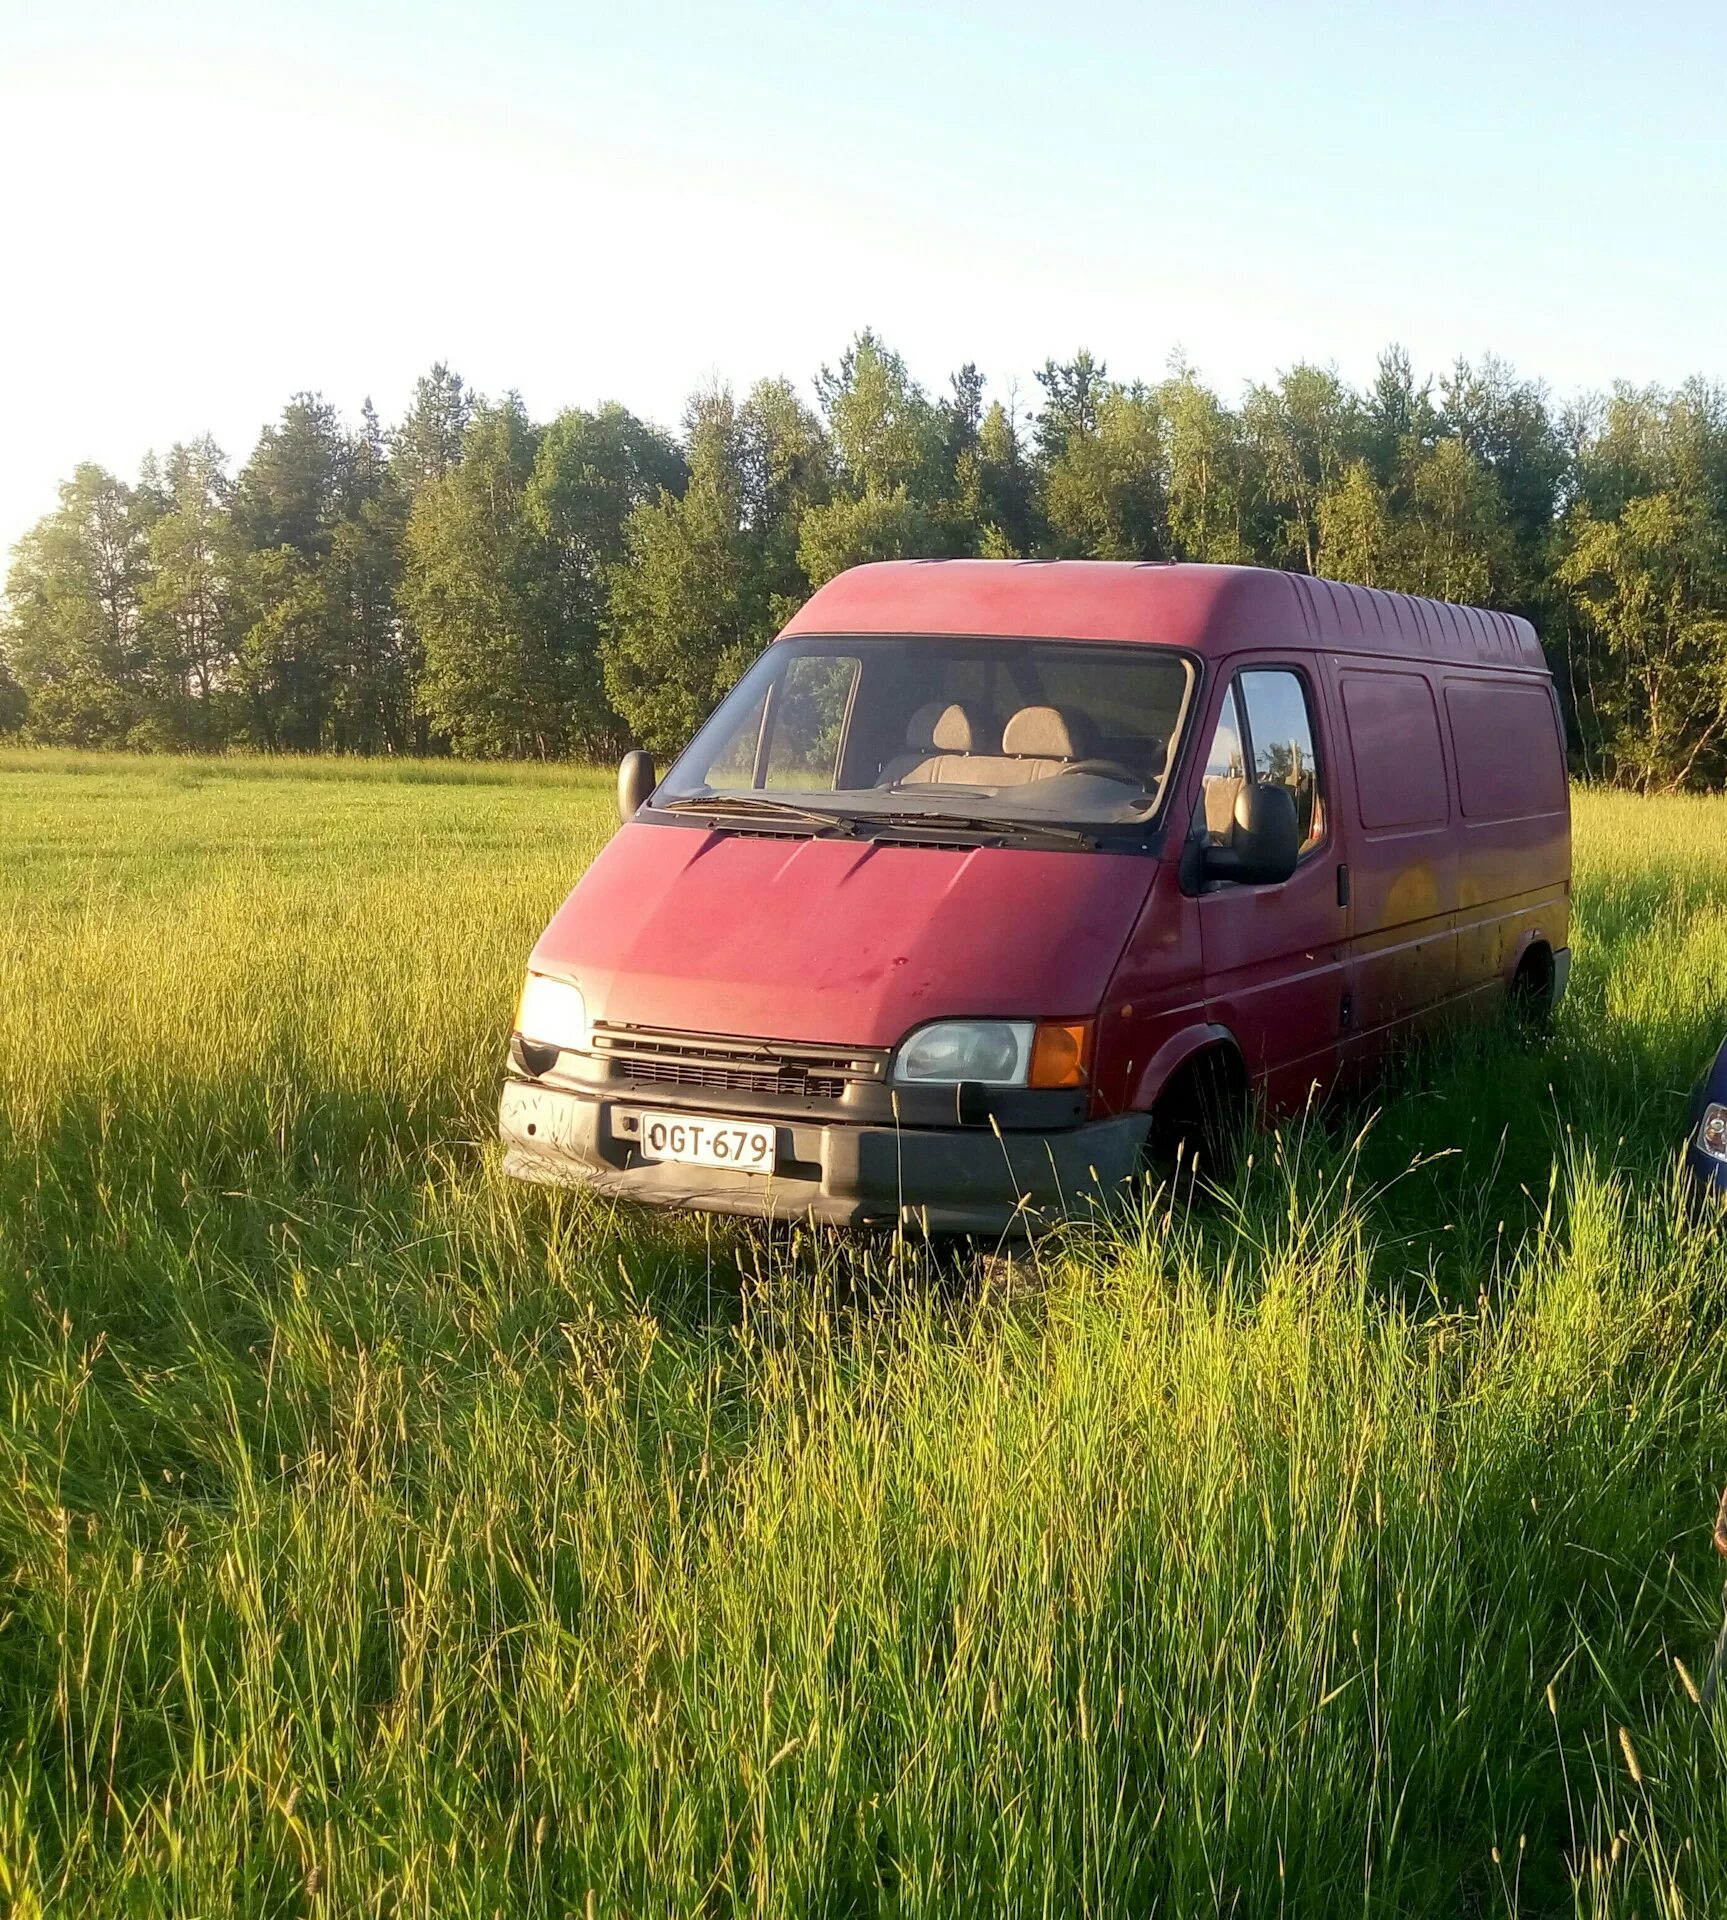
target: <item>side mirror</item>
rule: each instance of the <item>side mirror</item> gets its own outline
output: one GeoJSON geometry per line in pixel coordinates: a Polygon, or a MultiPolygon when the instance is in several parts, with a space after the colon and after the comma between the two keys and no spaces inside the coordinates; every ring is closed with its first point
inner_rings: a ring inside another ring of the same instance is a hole
{"type": "Polygon", "coordinates": [[[626,753],[620,762],[617,784],[617,805],[620,822],[628,823],[649,797],[657,784],[657,774],[652,756],[644,751],[637,750],[626,753]]]}
{"type": "Polygon", "coordinates": [[[1300,833],[1293,792],[1283,785],[1246,783],[1236,798],[1231,845],[1205,850],[1205,877],[1253,885],[1281,884],[1293,874],[1299,857],[1300,833]]]}

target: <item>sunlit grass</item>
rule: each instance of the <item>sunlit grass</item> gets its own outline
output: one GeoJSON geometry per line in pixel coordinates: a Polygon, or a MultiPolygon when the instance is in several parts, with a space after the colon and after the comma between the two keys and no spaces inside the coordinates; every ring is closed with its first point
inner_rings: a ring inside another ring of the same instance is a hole
{"type": "Polygon", "coordinates": [[[1727,1460],[1722,1244],[1688,1218],[1671,1175],[1688,1086],[1720,1037],[1727,991],[1727,803],[1579,797],[1577,970],[1550,1043],[1489,1033],[1412,1062],[1385,1105],[1263,1138],[1230,1203],[1191,1213],[1166,1198],[1047,1249],[1029,1278],[867,1246],[639,1215],[502,1181],[489,1140],[503,1035],[528,944],[611,824],[605,775],[10,755],[0,759],[0,1897],[21,1913],[1475,1913],[1706,1914],[1727,1905],[1725,1724],[1697,1706],[1719,1615],[1708,1529],[1727,1460]]]}

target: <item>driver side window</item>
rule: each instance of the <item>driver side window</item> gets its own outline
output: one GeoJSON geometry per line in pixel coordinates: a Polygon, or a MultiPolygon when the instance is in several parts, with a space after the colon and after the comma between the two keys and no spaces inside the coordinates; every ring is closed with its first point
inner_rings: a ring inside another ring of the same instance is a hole
{"type": "Polygon", "coordinates": [[[1307,687],[1299,674],[1287,669],[1250,669],[1238,675],[1225,696],[1205,768],[1194,825],[1194,834],[1209,846],[1226,847],[1232,845],[1236,799],[1247,783],[1286,785],[1295,799],[1302,856],[1320,843],[1327,831],[1323,782],[1307,687]]]}
{"type": "Polygon", "coordinates": [[[1226,693],[1204,771],[1201,796],[1194,829],[1210,846],[1227,846],[1232,839],[1235,802],[1245,782],[1245,752],[1234,685],[1226,693]]]}

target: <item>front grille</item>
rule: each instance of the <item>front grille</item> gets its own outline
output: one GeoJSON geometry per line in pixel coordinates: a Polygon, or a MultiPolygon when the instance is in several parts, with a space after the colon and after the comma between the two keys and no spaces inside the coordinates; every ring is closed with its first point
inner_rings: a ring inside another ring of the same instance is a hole
{"type": "Polygon", "coordinates": [[[883,1080],[889,1056],[881,1051],[674,1032],[596,1023],[590,1045],[615,1077],[628,1082],[837,1100],[851,1084],[883,1080]]]}
{"type": "Polygon", "coordinates": [[[749,1091],[834,1099],[842,1096],[846,1081],[831,1076],[787,1074],[765,1069],[722,1068],[694,1062],[634,1061],[618,1069],[622,1076],[633,1082],[740,1091],[749,1091]]]}

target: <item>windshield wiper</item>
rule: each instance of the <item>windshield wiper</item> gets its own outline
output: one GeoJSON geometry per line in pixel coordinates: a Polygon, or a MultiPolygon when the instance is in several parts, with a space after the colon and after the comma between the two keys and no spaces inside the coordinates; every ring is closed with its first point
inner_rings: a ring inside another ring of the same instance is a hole
{"type": "Polygon", "coordinates": [[[660,803],[659,810],[723,818],[728,815],[744,818],[794,820],[843,836],[855,836],[857,831],[854,816],[806,808],[792,803],[750,794],[716,794],[711,796],[690,796],[660,803]]]}
{"type": "Polygon", "coordinates": [[[1099,843],[1097,835],[1085,830],[1059,824],[946,814],[927,814],[913,811],[871,812],[857,816],[861,824],[869,824],[879,821],[891,825],[925,828],[938,838],[943,830],[1049,837],[1094,850],[1099,843]]]}
{"type": "Polygon", "coordinates": [[[919,829],[938,839],[944,831],[1049,838],[1094,850],[1100,842],[1094,833],[1060,824],[901,810],[889,811],[829,812],[750,793],[723,793],[710,796],[688,796],[660,803],[658,811],[699,815],[718,821],[726,818],[795,821],[841,837],[856,837],[860,830],[878,826],[919,829]]]}

